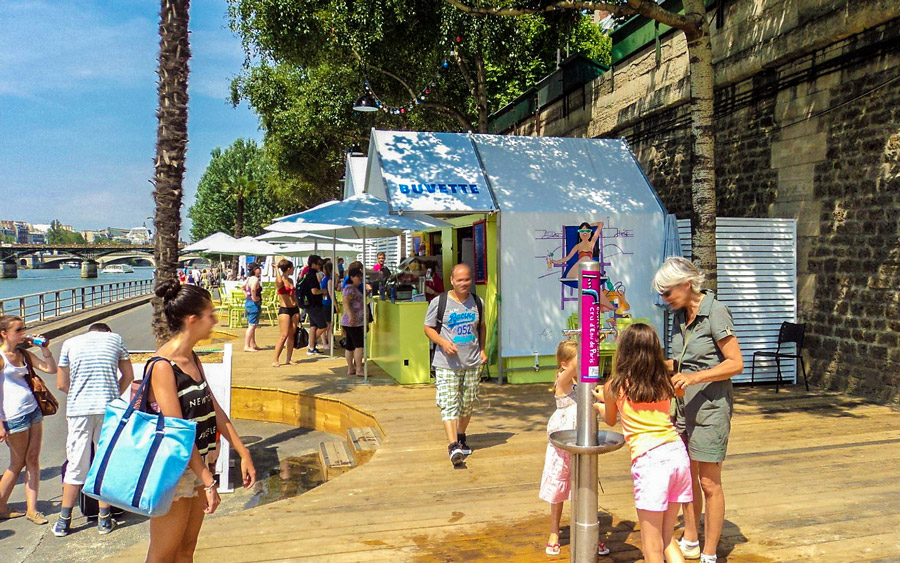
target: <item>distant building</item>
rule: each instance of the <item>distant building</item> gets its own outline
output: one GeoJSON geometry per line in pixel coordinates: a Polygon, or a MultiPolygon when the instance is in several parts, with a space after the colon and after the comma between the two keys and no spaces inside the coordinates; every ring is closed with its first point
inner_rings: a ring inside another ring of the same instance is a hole
{"type": "Polygon", "coordinates": [[[92,244],[104,242],[107,242],[109,239],[108,233],[104,230],[86,230],[81,233],[83,237],[87,243],[92,244]]]}
{"type": "Polygon", "coordinates": [[[149,229],[143,226],[139,227],[134,227],[128,232],[127,237],[132,245],[147,245],[151,243],[151,235],[149,229]]]}

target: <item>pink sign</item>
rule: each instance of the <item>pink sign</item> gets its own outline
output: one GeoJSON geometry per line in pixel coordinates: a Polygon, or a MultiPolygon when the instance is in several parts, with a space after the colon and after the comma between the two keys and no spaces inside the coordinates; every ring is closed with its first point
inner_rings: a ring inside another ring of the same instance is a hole
{"type": "Polygon", "coordinates": [[[599,303],[600,299],[599,293],[601,284],[600,283],[600,271],[582,270],[582,277],[580,320],[581,349],[580,364],[580,383],[600,381],[599,366],[599,334],[601,315],[599,303]]]}

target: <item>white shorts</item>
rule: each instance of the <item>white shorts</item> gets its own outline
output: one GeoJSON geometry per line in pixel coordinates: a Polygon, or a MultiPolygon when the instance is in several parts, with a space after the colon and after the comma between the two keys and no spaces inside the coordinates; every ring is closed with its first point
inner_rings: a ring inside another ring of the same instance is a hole
{"type": "Polygon", "coordinates": [[[84,484],[91,464],[91,447],[98,445],[104,414],[73,416],[67,418],[68,431],[66,441],[67,466],[63,482],[67,484],[80,486],[84,484]]]}

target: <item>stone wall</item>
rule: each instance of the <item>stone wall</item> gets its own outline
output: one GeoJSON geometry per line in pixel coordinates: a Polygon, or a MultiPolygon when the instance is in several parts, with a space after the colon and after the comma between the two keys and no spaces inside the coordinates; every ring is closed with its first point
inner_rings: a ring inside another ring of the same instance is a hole
{"type": "MultiPolygon", "coordinates": [[[[900,2],[880,0],[734,0],[727,3],[723,27],[712,30],[716,76],[716,160],[719,216],[792,217],[798,220],[798,296],[800,321],[807,323],[807,357],[811,380],[826,386],[887,401],[900,399],[900,78],[900,2]]],[[[686,50],[682,33],[663,35],[658,52],[654,45],[634,54],[579,93],[587,110],[565,111],[570,100],[561,100],[515,128],[518,134],[626,137],[668,209],[680,217],[690,217],[690,140],[686,50]]]]}

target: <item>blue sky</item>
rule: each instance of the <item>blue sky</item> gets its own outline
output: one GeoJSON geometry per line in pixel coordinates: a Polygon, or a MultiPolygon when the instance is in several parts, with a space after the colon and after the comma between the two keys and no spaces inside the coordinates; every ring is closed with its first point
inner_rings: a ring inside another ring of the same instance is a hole
{"type": "MultiPolygon", "coordinates": [[[[0,218],[43,223],[56,218],[79,229],[140,226],[153,214],[151,177],[156,133],[156,57],[158,49],[157,15],[160,3],[152,0],[0,0],[0,191],[3,195],[0,218]]],[[[186,208],[193,202],[197,184],[216,145],[226,147],[238,137],[262,139],[256,116],[244,104],[235,109],[226,101],[230,79],[240,72],[244,56],[239,40],[228,29],[226,0],[194,0],[191,4],[191,71],[189,81],[189,138],[183,217],[187,234],[186,208]]]]}

